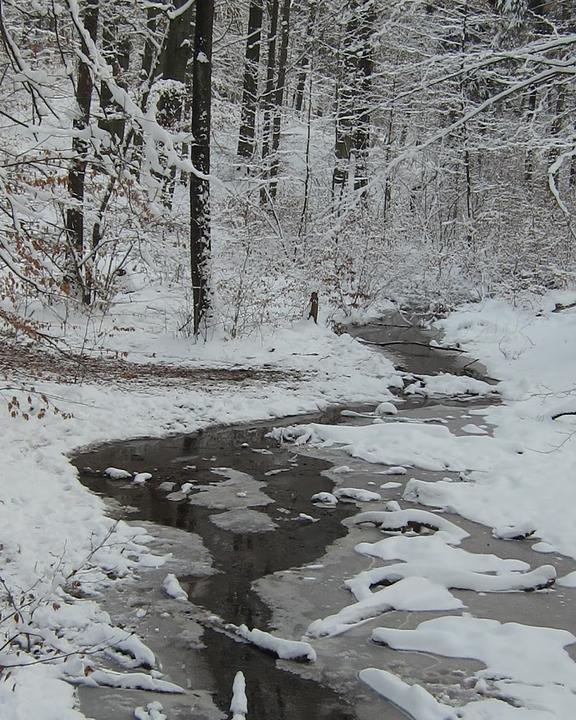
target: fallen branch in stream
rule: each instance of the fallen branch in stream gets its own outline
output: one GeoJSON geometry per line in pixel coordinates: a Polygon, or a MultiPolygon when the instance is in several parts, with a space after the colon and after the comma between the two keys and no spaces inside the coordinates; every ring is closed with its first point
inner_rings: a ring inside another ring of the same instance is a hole
{"type": "Polygon", "coordinates": [[[465,350],[460,348],[443,346],[438,346],[416,341],[393,341],[379,342],[366,340],[362,338],[357,339],[364,344],[368,344],[383,347],[399,345],[414,345],[430,349],[441,350],[452,352],[465,353],[465,350]]]}

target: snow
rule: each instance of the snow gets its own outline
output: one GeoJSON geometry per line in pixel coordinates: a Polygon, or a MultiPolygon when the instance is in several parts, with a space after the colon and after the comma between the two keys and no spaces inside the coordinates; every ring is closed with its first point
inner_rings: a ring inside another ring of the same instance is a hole
{"type": "Polygon", "coordinates": [[[447,427],[423,423],[390,422],[385,424],[362,426],[344,426],[312,424],[280,428],[275,431],[276,437],[299,444],[308,443],[319,446],[337,445],[349,455],[369,462],[393,465],[398,464],[435,471],[449,470],[460,471],[474,469],[485,473],[494,470],[500,465],[507,463],[522,449],[518,442],[504,441],[482,436],[459,436],[452,434],[447,427]]]}
{"type": "Polygon", "coordinates": [[[458,720],[459,716],[453,708],[440,703],[423,688],[417,685],[409,685],[387,671],[374,668],[368,668],[360,672],[359,677],[374,690],[392,702],[409,715],[414,720],[458,720]]]}
{"type": "MultiPolygon", "coordinates": [[[[532,717],[543,719],[553,717],[564,718],[573,717],[576,710],[576,665],[564,648],[576,642],[576,637],[568,631],[551,628],[534,627],[517,623],[502,623],[492,620],[467,616],[439,618],[423,622],[414,630],[379,628],[373,631],[372,637],[374,641],[398,649],[431,653],[448,657],[476,659],[487,667],[474,673],[477,677],[491,680],[504,697],[538,711],[532,717]]],[[[474,717],[464,712],[463,717],[474,717]]]]}
{"type": "Polygon", "coordinates": [[[175,575],[170,573],[165,578],[163,582],[163,588],[167,595],[179,601],[188,601],[188,596],[185,590],[181,586],[175,575]]]}
{"type": "Polygon", "coordinates": [[[407,474],[407,469],[402,466],[392,466],[387,469],[382,471],[378,471],[378,474],[387,475],[403,475],[407,474]]]}
{"type": "Polygon", "coordinates": [[[133,478],[133,482],[136,484],[143,484],[148,480],[152,478],[152,474],[148,472],[143,472],[139,473],[136,473],[133,478]]]}
{"type": "Polygon", "coordinates": [[[374,412],[376,416],[384,416],[395,415],[399,412],[397,408],[392,402],[382,402],[375,408],[374,412]]]}
{"type": "Polygon", "coordinates": [[[400,581],[390,586],[376,592],[367,594],[362,600],[347,606],[335,614],[315,621],[310,624],[306,632],[307,636],[314,638],[339,635],[379,615],[392,610],[425,611],[455,610],[463,607],[462,601],[454,597],[448,590],[421,577],[411,577],[400,581]]]}
{"type": "Polygon", "coordinates": [[[244,639],[262,649],[272,653],[281,659],[292,660],[306,660],[310,662],[315,662],[317,658],[315,650],[308,642],[290,640],[276,637],[269,633],[255,628],[250,631],[246,625],[240,625],[236,632],[244,639]]]}
{"type": "Polygon", "coordinates": [[[382,530],[388,532],[400,531],[412,525],[416,525],[438,530],[442,538],[451,543],[456,544],[460,543],[464,538],[468,537],[469,533],[444,517],[425,510],[414,509],[406,510],[382,511],[370,511],[359,513],[346,522],[357,525],[370,524],[376,525],[382,530]]]}
{"type": "Polygon", "coordinates": [[[142,707],[135,708],[134,715],[135,720],[167,720],[167,716],[162,712],[163,708],[162,704],[156,701],[147,704],[146,708],[142,707]]]}
{"type": "Polygon", "coordinates": [[[232,693],[232,697],[230,705],[230,710],[233,715],[232,720],[243,720],[246,716],[248,712],[248,704],[245,690],[246,686],[245,678],[242,671],[238,671],[234,677],[232,693]]]}
{"type": "Polygon", "coordinates": [[[382,499],[379,493],[360,488],[343,487],[339,487],[334,490],[334,495],[338,500],[347,499],[355,500],[359,502],[370,502],[379,501],[382,499]]]}
{"type": "Polygon", "coordinates": [[[143,673],[120,673],[109,670],[97,669],[79,676],[69,676],[68,681],[73,684],[91,687],[107,687],[127,689],[135,689],[166,693],[184,693],[185,691],[182,687],[170,682],[156,678],[150,675],[143,673]]]}
{"type": "Polygon", "coordinates": [[[311,498],[311,502],[320,505],[330,506],[334,506],[338,504],[338,498],[333,493],[325,492],[315,493],[311,498]]]}
{"type": "Polygon", "coordinates": [[[132,478],[132,474],[126,470],[112,467],[109,467],[104,470],[104,474],[112,479],[117,480],[123,479],[132,478]]]}

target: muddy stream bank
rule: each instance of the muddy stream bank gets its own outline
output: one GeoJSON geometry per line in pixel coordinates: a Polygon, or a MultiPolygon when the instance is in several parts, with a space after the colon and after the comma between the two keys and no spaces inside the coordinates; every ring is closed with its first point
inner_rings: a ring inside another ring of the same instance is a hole
{"type": "MultiPolygon", "coordinates": [[[[401,720],[405,715],[357,681],[358,670],[373,664],[437,690],[441,686],[454,701],[473,699],[475,690],[465,682],[477,664],[390,650],[365,643],[366,630],[322,641],[322,660],[309,666],[277,660],[253,647],[236,641],[209,624],[210,613],[228,622],[275,632],[297,640],[312,620],[335,612],[352,601],[349,592],[342,588],[342,579],[366,568],[366,559],[352,552],[354,543],[371,537],[342,523],[360,509],[356,503],[340,503],[333,509],[317,509],[309,500],[314,493],[332,490],[343,479],[331,471],[336,465],[349,465],[345,484],[368,489],[375,485],[375,466],[345,457],[338,450],[299,450],[279,445],[265,436],[273,426],[310,422],[355,424],[366,420],[342,415],[339,407],[322,414],[206,431],[192,436],[127,441],[98,447],[74,458],[83,484],[108,501],[111,515],[147,528],[159,540],[150,546],[156,554],[171,553],[172,559],[163,567],[142,573],[136,580],[115,584],[103,605],[115,621],[138,633],[159,657],[165,677],[188,689],[184,696],[162,696],[127,690],[83,689],[80,693],[83,712],[96,720],[129,720],[136,707],[156,699],[162,702],[169,720],[227,718],[233,677],[238,669],[246,675],[249,720],[377,720],[401,720]],[[177,603],[162,592],[162,581],[168,572],[176,573],[189,596],[190,604],[177,603]],[[144,485],[104,478],[102,471],[109,466],[153,474],[144,485]],[[177,493],[182,483],[191,483],[190,494],[177,493]]],[[[350,329],[350,334],[376,343],[401,342],[380,349],[408,373],[432,375],[442,372],[482,375],[482,369],[463,354],[425,348],[432,334],[410,325],[402,317],[391,316],[378,324],[350,329]]],[[[474,593],[459,593],[471,612],[536,624],[552,614],[554,626],[567,627],[574,600],[573,591],[563,590],[552,593],[510,594],[481,597],[474,593]]],[[[470,414],[496,400],[463,398],[429,400],[419,396],[401,399],[399,416],[406,420],[442,422],[456,434],[476,416],[470,414]]],[[[484,528],[457,517],[452,520],[472,533],[465,548],[525,560],[535,566],[543,560],[525,544],[498,541],[484,528]]],[[[389,627],[412,627],[434,614],[395,612],[385,616],[389,627]]],[[[562,557],[545,557],[563,571],[574,570],[574,564],[562,557]]],[[[386,491],[385,500],[401,499],[403,486],[386,491]]],[[[448,473],[415,472],[420,479],[439,479],[448,473]]],[[[373,540],[383,537],[374,529],[373,540]]],[[[380,617],[372,625],[384,624],[380,617]]]]}

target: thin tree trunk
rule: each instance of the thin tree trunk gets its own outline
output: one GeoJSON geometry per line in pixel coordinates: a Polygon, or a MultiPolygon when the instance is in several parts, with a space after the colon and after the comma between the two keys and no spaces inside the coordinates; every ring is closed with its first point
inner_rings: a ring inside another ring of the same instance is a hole
{"type": "Polygon", "coordinates": [[[276,47],[278,23],[279,0],[268,0],[268,15],[269,15],[267,68],[265,92],[262,99],[264,108],[264,118],[262,136],[262,153],[263,167],[262,176],[264,183],[260,192],[260,200],[263,205],[268,201],[268,189],[266,185],[268,178],[266,163],[270,150],[270,142],[271,120],[275,90],[274,82],[276,63],[276,47]]]}
{"type": "Polygon", "coordinates": [[[251,0],[249,11],[247,43],[246,44],[240,131],[237,152],[238,156],[247,159],[252,159],[255,154],[255,141],[256,117],[258,98],[258,84],[263,14],[263,0],[251,0]]]}
{"type": "MultiPolygon", "coordinates": [[[[85,184],[87,164],[88,144],[85,138],[74,137],[72,142],[73,158],[68,176],[68,189],[74,204],[66,212],[65,226],[68,245],[68,282],[81,294],[83,304],[91,304],[90,282],[83,281],[82,262],[84,251],[84,206],[85,184]]],[[[73,127],[80,132],[89,126],[93,82],[89,66],[80,60],[76,90],[76,115],[73,121],[73,127]]],[[[83,20],[86,31],[94,41],[97,37],[99,6],[99,0],[87,0],[83,20]]],[[[89,55],[85,42],[81,41],[81,51],[85,57],[89,55]]]]}
{"type": "Polygon", "coordinates": [[[269,194],[271,199],[275,200],[277,192],[277,178],[279,167],[279,159],[278,154],[280,142],[281,130],[282,109],[284,100],[286,79],[288,52],[288,46],[290,30],[290,18],[291,0],[284,0],[281,22],[280,49],[278,59],[278,70],[276,88],[274,99],[274,115],[272,129],[272,139],[271,148],[272,160],[270,170],[270,183],[269,194]]]}
{"type": "MultiPolygon", "coordinates": [[[[192,131],[194,139],[191,148],[191,159],[195,169],[204,176],[210,173],[211,90],[212,46],[214,7],[214,0],[196,0],[196,22],[194,44],[192,118],[192,131]]],[[[190,177],[190,227],[191,273],[193,296],[193,322],[194,334],[198,335],[202,326],[206,326],[207,317],[210,309],[210,286],[209,267],[211,247],[210,224],[210,184],[208,179],[192,173],[190,177]]]]}

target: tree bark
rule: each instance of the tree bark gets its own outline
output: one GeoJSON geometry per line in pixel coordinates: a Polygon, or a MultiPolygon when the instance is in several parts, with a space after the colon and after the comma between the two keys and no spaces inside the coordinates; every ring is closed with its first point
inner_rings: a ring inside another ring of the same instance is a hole
{"type": "MultiPolygon", "coordinates": [[[[196,22],[194,44],[192,119],[192,131],[194,139],[191,148],[191,159],[195,169],[204,176],[210,173],[211,90],[212,46],[214,7],[214,0],[196,0],[196,22]]],[[[193,328],[196,336],[205,325],[210,308],[210,279],[209,266],[211,249],[210,220],[210,183],[208,179],[192,173],[190,177],[190,229],[191,273],[193,296],[193,328]]]]}
{"type": "Polygon", "coordinates": [[[274,83],[276,64],[276,48],[278,24],[279,0],[268,0],[268,10],[269,20],[267,50],[267,67],[265,91],[263,96],[264,116],[262,135],[262,153],[263,167],[262,178],[264,182],[261,188],[260,195],[260,200],[261,204],[265,204],[268,200],[268,189],[266,184],[268,180],[268,173],[266,169],[267,158],[270,152],[270,141],[271,121],[275,89],[274,83]]]}
{"type": "Polygon", "coordinates": [[[256,118],[258,99],[258,84],[262,28],[263,12],[263,0],[251,0],[249,11],[247,43],[246,44],[240,129],[237,153],[240,158],[252,159],[255,154],[255,140],[256,118]]]}
{"type": "Polygon", "coordinates": [[[279,159],[278,154],[280,142],[282,113],[282,108],[284,100],[286,79],[288,52],[288,47],[290,28],[290,20],[291,0],[284,0],[281,20],[280,43],[280,49],[278,59],[278,69],[276,87],[274,98],[274,114],[272,128],[272,137],[271,148],[272,160],[270,170],[270,182],[269,193],[271,199],[275,199],[277,191],[277,178],[279,167],[279,159]]]}
{"type": "MultiPolygon", "coordinates": [[[[83,304],[90,304],[92,298],[89,286],[84,280],[81,264],[84,252],[84,206],[85,184],[87,164],[88,144],[85,138],[74,137],[72,142],[73,158],[68,176],[68,189],[74,205],[66,210],[65,228],[68,245],[68,281],[72,288],[81,295],[83,304]]],[[[76,102],[76,113],[73,123],[74,130],[83,131],[89,126],[93,81],[88,65],[80,60],[78,70],[78,76],[75,90],[76,102]]],[[[99,0],[86,0],[86,6],[83,18],[85,28],[91,39],[95,40],[97,36],[99,9],[99,0]]],[[[81,45],[82,54],[86,57],[90,54],[83,39],[81,45]]]]}

